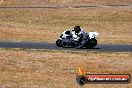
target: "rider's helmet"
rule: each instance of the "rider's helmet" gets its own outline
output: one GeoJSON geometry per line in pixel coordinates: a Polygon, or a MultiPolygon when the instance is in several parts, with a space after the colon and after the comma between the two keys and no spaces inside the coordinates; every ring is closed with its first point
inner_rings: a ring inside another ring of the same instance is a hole
{"type": "Polygon", "coordinates": [[[79,25],[75,26],[74,29],[75,33],[79,33],[81,30],[79,25]]]}

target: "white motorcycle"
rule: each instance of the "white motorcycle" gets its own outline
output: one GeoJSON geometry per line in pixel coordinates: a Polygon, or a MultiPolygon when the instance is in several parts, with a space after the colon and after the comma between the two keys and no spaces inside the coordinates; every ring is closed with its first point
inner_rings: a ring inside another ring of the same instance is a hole
{"type": "MultiPolygon", "coordinates": [[[[66,38],[64,38],[60,37],[56,42],[56,45],[59,47],[75,47],[75,48],[79,46],[79,42],[78,41],[77,42],[75,38],[74,40],[72,36],[66,36],[66,38]]],[[[97,45],[97,41],[96,37],[100,34],[96,32],[89,32],[86,40],[85,43],[84,43],[82,48],[93,48],[97,45]]]]}
{"type": "Polygon", "coordinates": [[[97,45],[97,41],[96,37],[100,34],[96,32],[90,32],[88,33],[89,35],[89,40],[87,46],[88,48],[92,48],[96,46],[97,45]]]}

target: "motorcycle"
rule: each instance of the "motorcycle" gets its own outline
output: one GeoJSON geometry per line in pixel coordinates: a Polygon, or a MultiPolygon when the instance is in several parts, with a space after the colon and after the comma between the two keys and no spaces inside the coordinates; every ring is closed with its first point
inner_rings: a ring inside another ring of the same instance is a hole
{"type": "MultiPolygon", "coordinates": [[[[73,36],[69,35],[71,36],[67,36],[64,38],[60,36],[58,40],[57,38],[56,45],[59,47],[75,47],[75,48],[79,46],[80,44],[81,43],[77,40],[79,39],[74,37],[73,39],[73,36]]],[[[97,45],[97,41],[96,37],[100,34],[96,32],[89,32],[86,40],[85,39],[85,44],[84,42],[83,47],[80,48],[93,48],[97,45]]]]}

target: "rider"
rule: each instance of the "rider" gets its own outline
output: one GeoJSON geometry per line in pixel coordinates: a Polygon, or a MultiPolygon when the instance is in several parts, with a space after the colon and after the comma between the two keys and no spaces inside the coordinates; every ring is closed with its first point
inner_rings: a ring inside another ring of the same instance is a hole
{"type": "Polygon", "coordinates": [[[79,25],[78,25],[74,27],[74,30],[72,30],[72,33],[74,40],[79,42],[79,44],[78,48],[83,48],[83,46],[86,42],[87,41],[88,41],[87,37],[88,39],[88,34],[84,31],[81,29],[79,25]]]}

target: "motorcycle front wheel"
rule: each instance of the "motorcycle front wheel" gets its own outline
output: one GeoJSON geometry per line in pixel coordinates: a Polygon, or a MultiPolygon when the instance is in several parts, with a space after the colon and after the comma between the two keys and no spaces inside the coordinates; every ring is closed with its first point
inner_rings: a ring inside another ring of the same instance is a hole
{"type": "Polygon", "coordinates": [[[91,39],[88,41],[87,48],[94,48],[97,44],[97,40],[93,38],[94,39],[91,39]]]}
{"type": "Polygon", "coordinates": [[[56,44],[58,47],[62,47],[62,40],[58,39],[56,42],[56,44]]]}

